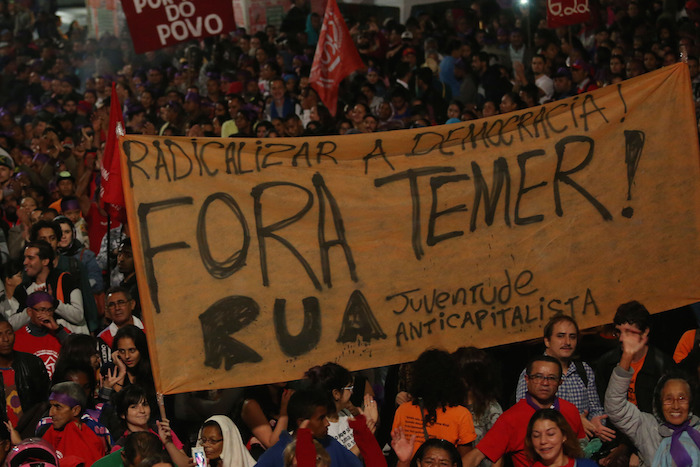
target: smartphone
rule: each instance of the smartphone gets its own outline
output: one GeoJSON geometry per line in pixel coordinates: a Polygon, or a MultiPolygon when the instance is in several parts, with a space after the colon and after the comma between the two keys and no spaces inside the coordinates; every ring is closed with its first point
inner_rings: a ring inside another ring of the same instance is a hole
{"type": "Polygon", "coordinates": [[[205,455],[203,447],[192,447],[192,453],[194,461],[197,467],[208,467],[207,459],[205,455]]]}

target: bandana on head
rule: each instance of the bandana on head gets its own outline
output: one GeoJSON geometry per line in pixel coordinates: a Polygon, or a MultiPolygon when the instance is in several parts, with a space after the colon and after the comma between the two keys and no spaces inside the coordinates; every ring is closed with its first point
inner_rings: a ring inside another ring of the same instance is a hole
{"type": "Polygon", "coordinates": [[[54,298],[49,293],[42,291],[38,291],[28,295],[26,303],[28,307],[34,307],[38,304],[43,302],[47,302],[53,305],[54,303],[54,298]]]}
{"type": "Polygon", "coordinates": [[[71,408],[80,405],[78,401],[67,394],[52,392],[49,397],[49,401],[55,401],[59,403],[63,404],[71,408]]]}
{"type": "Polygon", "coordinates": [[[76,210],[80,209],[80,205],[78,200],[76,199],[70,199],[68,200],[62,200],[61,203],[61,210],[65,212],[66,211],[76,210]]]}

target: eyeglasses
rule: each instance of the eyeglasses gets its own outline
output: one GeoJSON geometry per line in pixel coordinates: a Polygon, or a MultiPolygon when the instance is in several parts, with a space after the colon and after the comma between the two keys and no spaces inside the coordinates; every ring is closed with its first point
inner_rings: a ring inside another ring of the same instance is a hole
{"type": "Polygon", "coordinates": [[[50,312],[48,313],[53,313],[55,310],[55,308],[53,307],[42,308],[30,307],[32,310],[43,313],[50,312]]]}
{"type": "Polygon", "coordinates": [[[529,379],[538,383],[544,382],[545,381],[549,383],[553,383],[558,382],[561,378],[556,376],[550,375],[535,374],[533,375],[528,375],[529,379]]]}
{"type": "Polygon", "coordinates": [[[354,389],[354,385],[350,385],[352,386],[349,386],[341,388],[341,390],[348,390],[352,392],[354,389]]]}
{"type": "Polygon", "coordinates": [[[107,308],[110,309],[120,308],[125,306],[128,302],[129,301],[123,300],[119,300],[115,302],[110,302],[107,304],[107,308]]]}
{"type": "Polygon", "coordinates": [[[224,438],[219,439],[199,438],[199,440],[198,440],[201,445],[213,445],[218,443],[222,441],[223,439],[224,438]]]}
{"type": "Polygon", "coordinates": [[[665,406],[669,406],[673,404],[674,402],[678,402],[679,405],[688,405],[689,403],[689,398],[686,396],[680,396],[676,397],[668,397],[663,399],[662,404],[665,406]]]}

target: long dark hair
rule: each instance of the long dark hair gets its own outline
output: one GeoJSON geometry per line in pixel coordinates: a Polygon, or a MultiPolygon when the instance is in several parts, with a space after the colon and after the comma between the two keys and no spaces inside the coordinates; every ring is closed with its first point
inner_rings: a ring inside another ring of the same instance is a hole
{"type": "Polygon", "coordinates": [[[147,388],[153,387],[154,385],[152,372],[146,337],[144,332],[135,325],[126,325],[118,330],[113,341],[113,353],[117,352],[119,341],[124,338],[131,338],[140,356],[139,361],[134,368],[127,368],[127,372],[134,378],[135,382],[147,388]]]}
{"type": "Polygon", "coordinates": [[[448,407],[461,405],[464,400],[464,386],[459,378],[457,365],[450,354],[443,350],[431,349],[422,353],[413,364],[413,376],[409,390],[414,399],[413,404],[422,406],[428,413],[426,422],[431,424],[436,422],[438,408],[444,409],[448,407]]]}
{"type": "Polygon", "coordinates": [[[459,374],[465,386],[465,391],[471,391],[472,401],[471,408],[475,418],[481,417],[486,411],[489,405],[498,398],[498,389],[500,385],[495,367],[495,363],[486,352],[475,347],[460,347],[453,355],[459,369],[459,374]]]}

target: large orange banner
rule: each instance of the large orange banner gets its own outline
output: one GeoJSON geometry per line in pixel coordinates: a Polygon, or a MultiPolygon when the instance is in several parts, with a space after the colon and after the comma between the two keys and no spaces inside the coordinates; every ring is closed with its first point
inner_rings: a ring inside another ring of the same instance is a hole
{"type": "Polygon", "coordinates": [[[487,119],[436,127],[350,136],[266,139],[223,139],[128,136],[121,138],[123,177],[145,319],[157,386],[164,394],[298,379],[312,365],[334,360],[353,370],[412,360],[427,347],[492,346],[541,336],[541,326],[555,313],[569,314],[585,327],[608,323],[619,304],[636,298],[654,313],[700,300],[700,156],[687,66],[680,64],[585,95],[487,119]]]}

